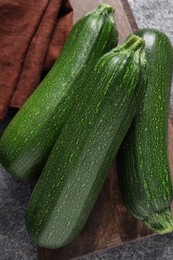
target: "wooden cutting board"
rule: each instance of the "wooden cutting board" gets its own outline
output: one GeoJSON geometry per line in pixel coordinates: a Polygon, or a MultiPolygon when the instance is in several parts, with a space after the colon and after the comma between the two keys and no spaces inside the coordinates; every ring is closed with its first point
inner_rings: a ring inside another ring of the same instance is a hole
{"type": "MultiPolygon", "coordinates": [[[[116,161],[114,161],[106,182],[89,219],[81,233],[75,240],[66,246],[57,250],[50,250],[42,248],[38,248],[38,254],[39,260],[67,260],[90,253],[117,246],[126,242],[148,236],[153,234],[142,223],[138,221],[128,213],[122,201],[119,189],[116,171],[116,161]]],[[[129,34],[136,30],[137,26],[129,6],[126,0],[104,0],[106,1],[92,0],[81,1],[75,0],[71,0],[71,3],[74,9],[74,21],[78,20],[83,15],[96,7],[98,3],[103,2],[107,3],[115,7],[117,28],[119,32],[119,43],[123,42],[129,34]]],[[[169,121],[169,150],[170,154],[173,154],[173,130],[169,121]]],[[[173,157],[170,161],[173,173],[173,157]]]]}

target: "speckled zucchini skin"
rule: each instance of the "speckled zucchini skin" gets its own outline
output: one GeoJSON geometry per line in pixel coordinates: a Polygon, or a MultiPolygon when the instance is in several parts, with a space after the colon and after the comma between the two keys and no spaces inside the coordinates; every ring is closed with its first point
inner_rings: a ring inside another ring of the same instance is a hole
{"type": "Polygon", "coordinates": [[[104,4],[100,4],[96,9],[82,18],[75,24],[59,58],[43,81],[16,115],[5,131],[0,140],[0,161],[5,168],[13,175],[21,179],[27,179],[36,174],[40,173],[43,166],[55,141],[61,130],[65,120],[75,101],[75,97],[85,88],[85,79],[98,60],[102,55],[117,45],[117,33],[114,20],[114,10],[111,6],[104,4]]]}
{"type": "Polygon", "coordinates": [[[143,50],[144,42],[142,39],[136,36],[131,36],[124,45],[113,50],[102,57],[97,64],[93,72],[86,83],[87,87],[85,92],[82,94],[73,108],[59,137],[49,157],[30,199],[27,211],[26,219],[26,223],[28,231],[33,240],[39,245],[48,248],[57,248],[63,246],[71,241],[82,229],[96,201],[105,180],[108,171],[122,140],[125,135],[134,115],[144,92],[143,79],[145,68],[145,59],[143,50]]]}
{"type": "Polygon", "coordinates": [[[165,34],[153,29],[142,29],[135,33],[146,41],[146,47],[145,47],[147,62],[147,75],[148,79],[147,88],[144,100],[141,104],[140,110],[137,114],[122,144],[118,157],[118,166],[120,185],[124,201],[128,209],[132,215],[146,223],[153,231],[161,234],[173,231],[173,220],[171,215],[170,206],[172,199],[172,188],[168,158],[168,109],[169,103],[171,82],[173,70],[173,49],[169,40],[165,34]]]}

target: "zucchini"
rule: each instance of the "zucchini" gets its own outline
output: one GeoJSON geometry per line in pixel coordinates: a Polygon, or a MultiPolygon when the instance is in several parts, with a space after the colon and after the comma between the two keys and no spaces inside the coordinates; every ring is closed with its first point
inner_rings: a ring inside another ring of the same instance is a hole
{"type": "Polygon", "coordinates": [[[144,42],[140,37],[131,35],[125,44],[114,49],[102,57],[98,62],[93,71],[87,79],[85,91],[79,98],[72,109],[66,122],[54,146],[41,175],[31,196],[27,210],[26,219],[26,225],[31,238],[39,245],[48,248],[57,248],[63,246],[76,237],[83,227],[95,203],[120,144],[128,129],[144,91],[145,73],[145,59],[143,50],[144,42]]]}
{"type": "Polygon", "coordinates": [[[106,4],[100,4],[95,10],[87,14],[75,24],[59,58],[45,78],[19,111],[6,129],[0,140],[0,161],[7,171],[20,179],[28,179],[36,174],[40,173],[56,139],[62,128],[66,118],[74,103],[76,97],[85,89],[85,79],[89,73],[93,68],[98,60],[102,55],[116,46],[117,40],[117,33],[114,21],[114,9],[110,6],[106,4]]]}
{"type": "Polygon", "coordinates": [[[163,33],[153,29],[141,29],[136,34],[144,39],[146,43],[145,47],[147,63],[147,74],[148,82],[145,96],[140,108],[124,140],[118,155],[118,171],[120,186],[122,192],[122,196],[126,206],[131,214],[146,224],[153,231],[160,234],[167,233],[173,231],[173,220],[170,207],[172,196],[172,188],[169,165],[168,158],[168,107],[169,103],[171,82],[173,70],[173,48],[167,36],[163,33]]]}

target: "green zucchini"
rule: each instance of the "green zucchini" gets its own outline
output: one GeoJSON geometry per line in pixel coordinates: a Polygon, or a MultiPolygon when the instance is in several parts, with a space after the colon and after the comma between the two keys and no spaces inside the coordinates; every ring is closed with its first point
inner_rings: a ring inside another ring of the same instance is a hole
{"type": "Polygon", "coordinates": [[[172,188],[168,158],[168,107],[169,103],[171,82],[173,70],[173,48],[167,36],[163,33],[153,29],[141,29],[136,34],[144,39],[146,43],[145,47],[147,63],[147,74],[148,82],[145,96],[140,108],[124,140],[118,155],[118,163],[119,181],[123,199],[130,213],[143,222],[153,231],[161,234],[173,231],[173,220],[170,207],[172,199],[172,188]]]}
{"type": "Polygon", "coordinates": [[[55,63],[53,67],[45,78],[19,111],[6,129],[0,140],[0,161],[5,168],[13,175],[21,179],[29,179],[30,177],[40,173],[56,139],[60,132],[67,116],[73,105],[77,96],[82,92],[85,87],[85,81],[90,70],[92,70],[98,60],[102,55],[117,45],[117,33],[114,21],[114,9],[110,6],[106,4],[100,4],[95,10],[89,13],[82,18],[75,24],[59,58],[55,63]]]}
{"type": "Polygon", "coordinates": [[[80,97],[72,109],[47,161],[42,173],[31,196],[27,210],[26,219],[26,225],[29,233],[33,240],[39,245],[48,248],[57,248],[63,246],[68,243],[80,232],[86,221],[94,205],[102,187],[112,162],[122,140],[125,135],[135,113],[144,91],[145,71],[144,41],[139,37],[131,35],[125,44],[114,49],[101,58],[86,81],[86,88],[84,93],[80,97]]]}

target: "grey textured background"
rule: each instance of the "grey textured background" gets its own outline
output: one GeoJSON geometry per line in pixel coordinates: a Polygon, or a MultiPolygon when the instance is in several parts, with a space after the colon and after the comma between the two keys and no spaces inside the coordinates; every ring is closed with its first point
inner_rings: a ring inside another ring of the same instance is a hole
{"type": "MultiPolygon", "coordinates": [[[[7,173],[5,171],[1,166],[0,169],[0,260],[37,260],[37,249],[28,236],[25,228],[24,219],[24,215],[30,192],[28,183],[19,181],[16,180],[7,173]]],[[[173,234],[169,234],[161,236],[157,235],[134,242],[123,245],[113,249],[106,250],[102,252],[78,258],[78,260],[104,260],[102,259],[112,260],[173,260],[173,234]]],[[[157,28],[165,32],[170,38],[173,44],[173,0],[128,0],[131,6],[138,25],[140,28],[147,27],[157,28]]],[[[1,123],[0,130],[2,133],[4,127],[1,123]]],[[[172,90],[172,97],[171,102],[173,105],[173,87],[172,90]]]]}

